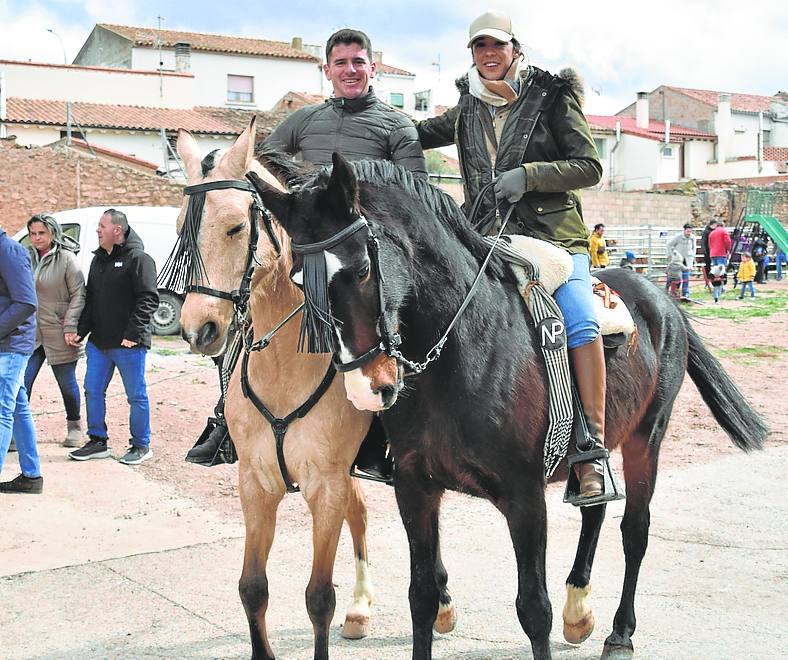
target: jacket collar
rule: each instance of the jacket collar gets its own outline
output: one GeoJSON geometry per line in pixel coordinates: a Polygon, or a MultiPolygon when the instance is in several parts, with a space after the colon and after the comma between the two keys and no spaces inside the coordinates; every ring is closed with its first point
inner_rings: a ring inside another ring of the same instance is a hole
{"type": "Polygon", "coordinates": [[[348,112],[355,113],[360,112],[367,109],[376,103],[377,98],[372,87],[369,90],[365,95],[352,99],[341,97],[332,97],[328,100],[335,108],[342,109],[348,112]]]}

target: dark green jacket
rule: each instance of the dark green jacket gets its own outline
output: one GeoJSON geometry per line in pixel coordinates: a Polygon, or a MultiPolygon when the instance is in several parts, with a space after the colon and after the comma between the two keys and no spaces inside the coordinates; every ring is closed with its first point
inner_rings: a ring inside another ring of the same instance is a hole
{"type": "Polygon", "coordinates": [[[300,153],[304,161],[317,165],[323,165],[332,163],[332,152],[337,151],[350,160],[368,159],[389,160],[418,175],[426,177],[426,164],[416,131],[410,119],[379,100],[371,89],[366,95],[355,99],[331,98],[320,104],[301,108],[282,122],[265,141],[264,145],[293,155],[300,153]]]}
{"type": "MultiPolygon", "coordinates": [[[[439,116],[415,124],[424,150],[456,142],[465,192],[465,208],[468,212],[482,187],[499,174],[522,165],[527,173],[527,192],[518,203],[506,232],[524,234],[555,243],[573,253],[588,253],[588,230],[583,220],[578,189],[595,185],[601,178],[602,170],[593,139],[577,98],[568,81],[531,66],[523,75],[520,95],[513,104],[503,129],[494,170],[485,142],[485,131],[494,133],[488,106],[467,91],[467,78],[458,105],[439,116]]],[[[479,218],[494,205],[492,190],[485,198],[479,218]]]]}

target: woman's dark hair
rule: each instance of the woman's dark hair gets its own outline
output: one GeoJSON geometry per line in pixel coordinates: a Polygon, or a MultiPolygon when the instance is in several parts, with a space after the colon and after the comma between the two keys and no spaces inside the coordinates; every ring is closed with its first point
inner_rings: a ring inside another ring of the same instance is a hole
{"type": "Polygon", "coordinates": [[[603,228],[605,227],[604,223],[597,223],[594,227],[594,231],[598,230],[599,228],[603,228]]]}
{"type": "Polygon", "coordinates": [[[326,64],[330,64],[330,56],[334,47],[339,44],[357,44],[367,51],[371,63],[374,60],[371,42],[368,36],[363,32],[358,30],[345,28],[338,31],[331,35],[326,43],[326,64]]]}

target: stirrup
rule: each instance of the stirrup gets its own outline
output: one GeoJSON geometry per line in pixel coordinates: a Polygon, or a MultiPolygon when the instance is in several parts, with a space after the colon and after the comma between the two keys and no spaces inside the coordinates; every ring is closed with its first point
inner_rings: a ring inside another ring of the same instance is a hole
{"type": "Polygon", "coordinates": [[[619,483],[609,463],[609,451],[605,448],[597,444],[594,449],[583,451],[568,457],[568,463],[569,471],[563,501],[576,506],[592,506],[626,498],[623,487],[619,483]],[[602,466],[603,478],[603,492],[597,496],[583,497],[580,492],[580,481],[574,469],[575,464],[597,461],[602,466]]]}

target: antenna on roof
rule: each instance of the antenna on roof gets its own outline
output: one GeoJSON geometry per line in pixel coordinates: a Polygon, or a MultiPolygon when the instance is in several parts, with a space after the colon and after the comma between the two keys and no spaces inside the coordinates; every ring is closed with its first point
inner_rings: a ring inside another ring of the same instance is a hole
{"type": "Polygon", "coordinates": [[[158,24],[158,28],[154,45],[158,47],[159,57],[160,88],[160,98],[163,98],[163,71],[164,65],[162,57],[162,47],[161,28],[162,21],[166,20],[165,18],[158,14],[157,18],[158,24]]]}

